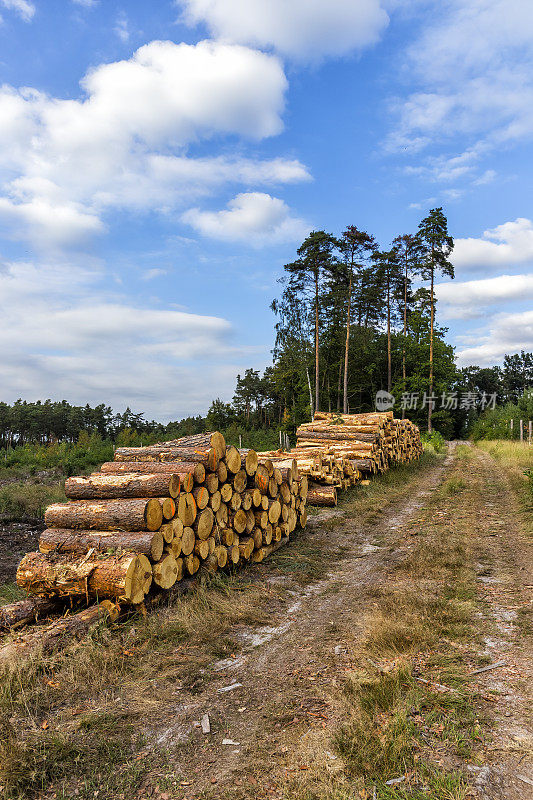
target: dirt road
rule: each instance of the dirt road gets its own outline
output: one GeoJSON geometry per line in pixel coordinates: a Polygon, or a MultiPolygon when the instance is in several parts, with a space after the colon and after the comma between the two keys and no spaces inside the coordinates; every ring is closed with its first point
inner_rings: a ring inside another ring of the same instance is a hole
{"type": "MultiPolygon", "coordinates": [[[[464,772],[464,796],[495,798],[524,798],[532,796],[533,776],[530,721],[532,664],[526,627],[517,624],[517,613],[526,609],[526,592],[531,589],[531,546],[519,526],[520,512],[502,474],[488,454],[475,450],[470,458],[456,459],[454,445],[446,459],[415,479],[407,498],[367,524],[360,524],[348,509],[323,513],[313,519],[312,530],[318,546],[334,552],[327,577],[302,589],[295,581],[265,572],[265,580],[276,587],[277,624],[268,628],[234,630],[233,635],[242,647],[236,655],[213,662],[203,672],[199,692],[178,691],[178,701],[159,709],[156,716],[164,723],[147,729],[149,747],[168,749],[167,780],[150,776],[144,787],[167,785],[171,797],[266,797],[299,796],[300,773],[329,770],[333,784],[341,763],[332,741],[346,711],[342,695],[347,676],[369,664],[361,662],[360,644],[367,634],[366,625],[386,587],[397,582],[398,569],[419,544],[419,534],[425,525],[437,523],[440,540],[459,524],[467,527],[478,587],[474,613],[476,618],[475,647],[481,660],[475,661],[469,652],[465,668],[469,674],[479,664],[506,662],[471,678],[475,692],[490,698],[477,715],[485,720],[476,757],[462,760],[439,740],[429,748],[442,750],[448,767],[464,772]],[[210,734],[203,733],[199,723],[204,714],[209,714],[210,734]],[[475,487],[475,504],[467,488],[475,487]]],[[[405,783],[411,776],[384,776],[405,783]]],[[[385,669],[396,661],[389,655],[385,669]]]]}

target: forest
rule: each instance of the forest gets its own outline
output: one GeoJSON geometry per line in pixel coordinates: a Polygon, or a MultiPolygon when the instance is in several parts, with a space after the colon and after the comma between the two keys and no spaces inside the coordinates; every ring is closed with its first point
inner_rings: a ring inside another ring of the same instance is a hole
{"type": "Polygon", "coordinates": [[[373,235],[350,224],[339,236],[323,231],[312,231],[297,250],[295,260],[284,267],[279,296],[270,304],[275,317],[275,340],[272,363],[261,373],[251,367],[237,377],[233,400],[228,403],[216,397],[205,416],[193,416],[163,425],[129,409],[117,414],[108,406],[75,406],[65,401],[0,403],[0,448],[9,449],[30,444],[45,445],[77,442],[82,434],[95,441],[123,444],[147,443],[211,429],[223,430],[235,444],[241,438],[247,446],[274,446],[280,430],[290,435],[317,410],[359,412],[374,409],[377,391],[388,391],[395,397],[394,413],[407,416],[423,428],[440,432],[446,438],[518,435],[518,425],[510,430],[509,419],[532,419],[533,354],[524,352],[505,355],[502,366],[457,368],[453,348],[446,340],[447,329],[438,323],[438,305],[434,290],[435,281],[442,276],[453,278],[453,242],[443,210],[436,207],[420,223],[416,232],[398,235],[387,249],[380,249],[373,235]]]}

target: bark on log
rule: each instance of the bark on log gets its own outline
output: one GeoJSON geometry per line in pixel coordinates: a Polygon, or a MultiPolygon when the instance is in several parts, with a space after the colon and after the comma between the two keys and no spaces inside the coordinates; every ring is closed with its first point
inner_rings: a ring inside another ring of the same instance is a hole
{"type": "Polygon", "coordinates": [[[188,462],[201,463],[211,471],[215,471],[218,465],[220,459],[213,447],[195,449],[191,448],[150,446],[141,448],[118,448],[115,452],[115,461],[168,462],[188,462]]]}
{"type": "Polygon", "coordinates": [[[222,433],[215,431],[196,434],[183,437],[164,443],[172,446],[187,447],[213,447],[220,459],[224,457],[226,450],[226,444],[225,439],[222,433]]]}
{"type": "Polygon", "coordinates": [[[160,501],[154,497],[148,500],[140,499],[89,501],[77,501],[61,504],[54,504],[48,507],[45,513],[45,522],[47,527],[79,529],[84,530],[115,530],[138,531],[144,530],[153,531],[160,529],[163,519],[163,511],[160,501]]]}
{"type": "Polygon", "coordinates": [[[39,647],[45,655],[66,646],[72,638],[84,635],[96,624],[117,619],[120,611],[120,606],[108,600],[67,617],[62,618],[49,625],[39,628],[7,643],[0,648],[0,665],[9,667],[12,663],[15,667],[20,666],[22,660],[31,656],[39,647]]]}
{"type": "Polygon", "coordinates": [[[179,475],[183,491],[188,491],[193,488],[194,483],[202,483],[206,476],[205,468],[202,463],[179,462],[123,462],[114,461],[102,463],[101,472],[105,474],[123,474],[128,473],[151,474],[157,474],[174,473],[179,475]]]}
{"type": "Polygon", "coordinates": [[[337,494],[335,486],[324,486],[314,483],[310,483],[307,498],[307,504],[312,505],[337,506],[337,494]]]}
{"type": "Polygon", "coordinates": [[[173,498],[178,496],[180,489],[180,480],[177,474],[143,474],[127,473],[122,475],[104,474],[96,474],[86,477],[72,477],[67,479],[65,483],[65,493],[68,498],[75,499],[102,499],[159,497],[168,495],[173,498]]]}
{"type": "Polygon", "coordinates": [[[158,561],[162,556],[164,545],[164,540],[161,531],[149,532],[140,531],[134,532],[119,532],[80,530],[50,528],[42,532],[39,542],[39,551],[45,554],[50,552],[83,554],[92,549],[98,552],[103,552],[116,551],[120,552],[141,553],[148,556],[152,561],[158,561]]]}
{"type": "Polygon", "coordinates": [[[17,584],[30,595],[53,596],[68,596],[110,598],[118,598],[134,604],[141,603],[150,586],[152,579],[152,568],[146,556],[128,553],[118,557],[99,557],[95,556],[78,558],[62,555],[45,555],[38,553],[28,553],[20,562],[17,572],[17,584]]]}
{"type": "Polygon", "coordinates": [[[46,598],[38,597],[31,597],[0,607],[0,630],[16,629],[33,622],[46,617],[47,615],[56,611],[61,607],[57,601],[46,598]]]}

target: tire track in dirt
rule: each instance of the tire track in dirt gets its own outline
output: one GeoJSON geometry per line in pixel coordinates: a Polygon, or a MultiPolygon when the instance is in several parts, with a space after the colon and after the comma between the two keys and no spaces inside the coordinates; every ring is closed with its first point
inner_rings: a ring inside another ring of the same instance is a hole
{"type": "Polygon", "coordinates": [[[408,525],[442,481],[453,463],[455,446],[453,442],[445,460],[417,477],[409,496],[384,512],[378,521],[366,525],[336,512],[324,512],[311,519],[309,537],[319,539],[327,526],[327,546],[341,554],[324,579],[303,589],[289,581],[283,591],[285,608],[281,611],[279,624],[260,628],[245,628],[235,631],[235,636],[243,645],[237,658],[214,662],[208,670],[206,687],[197,696],[181,690],[179,703],[157,713],[157,718],[172,721],[147,732],[152,748],[166,747],[171,751],[172,770],[182,779],[183,790],[177,797],[230,797],[278,797],[278,778],[290,756],[291,745],[286,742],[293,734],[297,740],[315,725],[331,725],[333,718],[325,697],[353,665],[350,660],[349,645],[360,637],[364,630],[365,612],[371,604],[376,588],[386,583],[390,567],[406,556],[411,546],[408,525]],[[206,712],[210,715],[211,733],[207,736],[202,734],[199,721],[206,712]]]}

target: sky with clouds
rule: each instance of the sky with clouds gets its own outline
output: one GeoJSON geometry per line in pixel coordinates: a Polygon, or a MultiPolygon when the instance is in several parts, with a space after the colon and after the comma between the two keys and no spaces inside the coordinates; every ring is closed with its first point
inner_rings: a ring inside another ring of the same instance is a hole
{"type": "Polygon", "coordinates": [[[268,305],[279,292],[277,280],[307,231],[319,227],[338,233],[350,223],[373,233],[384,248],[399,234],[413,232],[430,207],[443,205],[456,243],[453,258],[457,279],[438,284],[440,322],[447,325],[461,365],[498,363],[506,352],[533,349],[533,208],[531,204],[533,116],[533,4],[513,0],[238,0],[0,0],[0,400],[62,398],[74,403],[109,403],[119,411],[127,405],[163,421],[206,411],[213,397],[231,398],[236,375],[250,365],[261,370],[270,360],[274,321],[268,305]]]}

